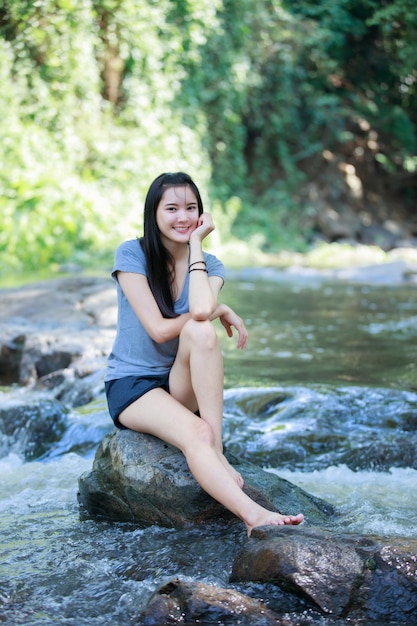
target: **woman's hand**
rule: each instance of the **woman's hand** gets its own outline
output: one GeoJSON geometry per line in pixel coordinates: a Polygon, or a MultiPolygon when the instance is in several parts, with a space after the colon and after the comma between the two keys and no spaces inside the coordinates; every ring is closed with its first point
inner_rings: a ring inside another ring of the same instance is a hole
{"type": "Polygon", "coordinates": [[[201,242],[215,229],[214,223],[210,214],[206,213],[202,213],[199,218],[198,223],[196,228],[193,232],[190,237],[190,242],[196,239],[201,242]]]}
{"type": "Polygon", "coordinates": [[[233,336],[233,328],[235,328],[238,333],[238,341],[237,346],[239,349],[243,349],[246,347],[248,339],[248,332],[243,321],[229,306],[223,304],[219,306],[222,310],[218,316],[222,325],[223,325],[226,330],[228,336],[231,337],[233,336]]]}

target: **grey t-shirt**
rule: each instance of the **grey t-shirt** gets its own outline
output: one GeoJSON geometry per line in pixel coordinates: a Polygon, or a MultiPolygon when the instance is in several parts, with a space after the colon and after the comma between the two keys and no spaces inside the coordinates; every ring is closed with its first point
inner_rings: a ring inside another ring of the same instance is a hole
{"type": "MultiPolygon", "coordinates": [[[[105,381],[119,379],[128,376],[157,376],[167,374],[172,366],[178,347],[178,337],[161,344],[152,340],[137,317],[124,294],[117,279],[117,272],[121,271],[141,274],[147,276],[146,259],[138,239],[123,242],[117,249],[112,274],[117,286],[118,311],[117,332],[113,347],[107,361],[105,381]]],[[[209,276],[220,276],[224,281],[225,273],[223,264],[212,254],[204,253],[204,258],[206,262],[209,276]]],[[[174,311],[180,315],[189,311],[188,299],[189,275],[187,274],[183,289],[174,305],[174,311]]]]}

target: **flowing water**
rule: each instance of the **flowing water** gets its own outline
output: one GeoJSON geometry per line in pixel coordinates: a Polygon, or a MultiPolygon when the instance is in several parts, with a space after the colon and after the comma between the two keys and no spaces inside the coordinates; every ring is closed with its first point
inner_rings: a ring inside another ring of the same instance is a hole
{"type": "MultiPolygon", "coordinates": [[[[228,281],[222,297],[244,317],[250,332],[250,343],[245,353],[235,350],[235,339],[229,341],[218,326],[225,358],[225,441],[229,450],[246,458],[336,505],[342,513],[341,523],[347,531],[390,536],[417,537],[417,359],[417,290],[411,286],[368,286],[340,284],[317,280],[284,282],[270,276],[240,276],[228,281]]],[[[90,469],[98,442],[112,428],[102,394],[93,403],[69,414],[67,428],[58,445],[40,460],[25,462],[18,441],[4,451],[0,464],[0,622],[7,624],[93,626],[97,624],[124,625],[137,622],[137,618],[153,591],[171,578],[176,576],[227,586],[233,557],[245,539],[243,529],[232,530],[214,527],[210,533],[198,527],[180,531],[155,527],[144,529],[128,525],[80,519],[76,496],[78,476],[90,469]]],[[[302,617],[302,623],[334,624],[330,618],[323,618],[297,600],[288,598],[274,587],[271,608],[302,617]]],[[[237,588],[255,597],[269,596],[264,586],[244,585],[237,588]]],[[[2,389],[0,404],[19,390],[2,389]]]]}

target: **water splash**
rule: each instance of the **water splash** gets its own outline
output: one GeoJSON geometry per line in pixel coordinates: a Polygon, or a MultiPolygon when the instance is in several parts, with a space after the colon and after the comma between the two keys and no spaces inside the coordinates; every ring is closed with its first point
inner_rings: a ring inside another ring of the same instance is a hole
{"type": "Polygon", "coordinates": [[[417,491],[414,487],[417,483],[417,470],[409,468],[392,468],[387,472],[353,471],[344,465],[326,468],[322,470],[304,473],[273,469],[268,470],[294,483],[307,491],[332,503],[341,512],[341,523],[347,532],[384,536],[417,537],[417,491]]]}

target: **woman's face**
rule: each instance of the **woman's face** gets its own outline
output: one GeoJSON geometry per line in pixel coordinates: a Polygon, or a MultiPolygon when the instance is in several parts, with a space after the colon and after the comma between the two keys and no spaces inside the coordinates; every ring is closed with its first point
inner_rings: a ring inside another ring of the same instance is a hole
{"type": "Polygon", "coordinates": [[[156,221],[164,245],[175,243],[186,243],[190,240],[191,233],[198,227],[199,217],[197,198],[188,185],[184,186],[175,186],[167,188],[164,192],[158,205],[156,212],[156,221]]]}

